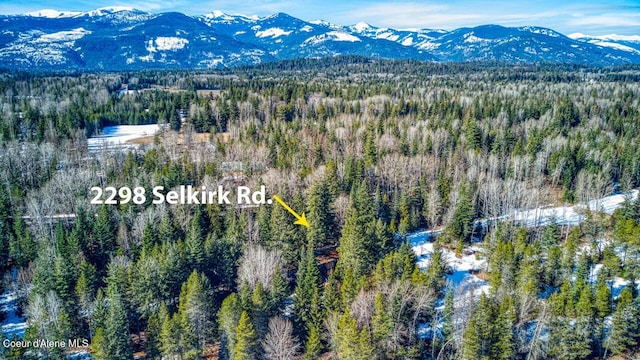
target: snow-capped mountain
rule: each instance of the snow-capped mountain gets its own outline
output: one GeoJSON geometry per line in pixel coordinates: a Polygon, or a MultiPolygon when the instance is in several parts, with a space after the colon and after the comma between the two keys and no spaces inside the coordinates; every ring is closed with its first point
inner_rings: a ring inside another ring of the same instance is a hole
{"type": "Polygon", "coordinates": [[[599,37],[573,33],[568,37],[550,29],[535,27],[510,28],[494,25],[458,29],[451,31],[435,29],[401,29],[379,28],[363,22],[350,26],[342,26],[323,21],[306,21],[281,13],[265,17],[228,14],[218,11],[195,17],[174,12],[154,14],[127,7],[107,7],[84,12],[48,10],[33,11],[27,14],[0,16],[0,66],[13,69],[48,70],[52,69],[111,70],[158,68],[214,68],[253,64],[283,59],[320,57],[340,55],[360,55],[377,58],[414,59],[429,61],[478,61],[489,60],[511,62],[564,62],[605,65],[640,63],[640,37],[607,36],[599,37]]]}
{"type": "Polygon", "coordinates": [[[235,17],[218,13],[215,18],[205,16],[199,18],[215,30],[231,35],[234,39],[266,49],[273,56],[279,59],[306,58],[313,58],[340,55],[358,55],[387,58],[410,58],[424,60],[437,60],[430,53],[417,49],[403,46],[399,44],[391,43],[366,36],[361,36],[348,29],[325,22],[308,22],[295,18],[283,13],[279,13],[263,18],[250,18],[242,16],[235,17]]]}
{"type": "Polygon", "coordinates": [[[494,25],[486,25],[472,28],[460,28],[445,34],[434,41],[437,45],[433,47],[433,51],[437,56],[444,57],[452,61],[463,61],[472,60],[476,61],[493,60],[507,62],[534,62],[538,61],[553,62],[565,62],[596,65],[605,65],[638,62],[637,54],[576,41],[550,29],[535,27],[528,27],[510,28],[494,25]]]}

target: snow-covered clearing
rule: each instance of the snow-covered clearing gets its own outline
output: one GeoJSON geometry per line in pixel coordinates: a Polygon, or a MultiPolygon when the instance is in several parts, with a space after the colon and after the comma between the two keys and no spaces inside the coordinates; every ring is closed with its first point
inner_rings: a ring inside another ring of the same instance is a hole
{"type": "MultiPolygon", "coordinates": [[[[488,282],[473,275],[471,272],[486,270],[486,260],[476,256],[480,249],[476,247],[470,247],[459,259],[452,250],[442,248],[443,257],[448,265],[451,269],[451,274],[447,274],[446,276],[451,285],[455,288],[463,287],[473,291],[477,295],[488,292],[489,288],[488,282]]],[[[408,235],[407,238],[410,242],[412,248],[418,259],[418,266],[423,270],[428,264],[434,251],[433,244],[430,240],[432,236],[436,235],[441,231],[423,231],[408,235]]]]}
{"type": "Polygon", "coordinates": [[[127,125],[107,126],[103,128],[101,134],[92,137],[88,139],[88,148],[90,152],[95,152],[104,148],[125,148],[132,147],[135,145],[127,143],[136,139],[154,135],[162,128],[159,124],[151,124],[149,125],[127,125]]]}
{"type": "MultiPolygon", "coordinates": [[[[633,200],[638,198],[639,191],[636,189],[624,194],[617,194],[598,199],[591,200],[586,204],[579,204],[571,206],[547,207],[540,207],[535,209],[516,211],[511,214],[488,220],[484,219],[475,221],[477,225],[485,225],[490,221],[500,221],[511,220],[528,227],[534,227],[548,225],[554,221],[560,225],[578,225],[585,219],[584,211],[587,206],[590,210],[611,214],[622,205],[626,198],[633,200]]],[[[473,246],[468,248],[460,258],[456,257],[454,252],[446,248],[442,249],[444,257],[453,272],[446,276],[454,288],[458,289],[461,285],[473,290],[476,295],[489,290],[488,282],[477,277],[471,273],[486,270],[487,263],[485,259],[481,257],[481,249],[473,246]]],[[[442,230],[424,230],[408,234],[406,237],[418,259],[418,266],[423,269],[427,266],[433,253],[433,243],[431,238],[438,235],[442,230]]],[[[619,277],[610,281],[612,288],[612,293],[615,298],[628,282],[619,277]]],[[[592,271],[593,282],[595,282],[596,276],[602,265],[596,265],[592,271]]]]}
{"type": "Polygon", "coordinates": [[[639,191],[636,189],[628,193],[611,195],[603,198],[590,200],[587,204],[579,204],[571,206],[549,207],[541,207],[530,210],[515,211],[514,213],[508,215],[503,219],[511,219],[528,227],[549,225],[553,219],[558,225],[577,225],[585,220],[584,212],[587,208],[593,211],[597,211],[607,214],[611,214],[620,207],[627,197],[632,200],[637,199],[639,191]]]}
{"type": "MultiPolygon", "coordinates": [[[[586,204],[580,204],[572,206],[542,207],[531,210],[516,211],[511,214],[489,219],[476,220],[476,225],[485,225],[490,222],[512,220],[528,227],[534,227],[548,225],[553,221],[560,225],[576,225],[584,221],[584,210],[587,206],[591,210],[611,214],[622,205],[627,198],[634,200],[638,198],[639,191],[637,189],[625,194],[617,194],[598,199],[591,200],[586,204]]],[[[451,273],[446,276],[456,295],[455,307],[464,306],[463,299],[468,297],[460,294],[473,294],[476,299],[483,293],[488,293],[490,289],[488,281],[479,278],[473,274],[487,269],[487,261],[482,256],[482,250],[476,246],[467,247],[462,257],[457,257],[454,252],[446,248],[442,248],[443,257],[451,269],[451,273]]],[[[418,259],[417,265],[422,269],[427,267],[434,251],[433,238],[441,233],[441,229],[434,230],[424,230],[408,234],[406,237],[418,259]]],[[[624,287],[628,286],[630,282],[619,277],[606,281],[610,287],[613,298],[617,298],[624,287]]],[[[429,323],[423,323],[418,326],[418,336],[422,338],[431,338],[434,330],[429,323]]],[[[598,272],[603,268],[603,264],[596,264],[591,270],[589,280],[592,284],[596,284],[598,272]]],[[[436,310],[441,313],[444,309],[444,299],[438,299],[436,310]]],[[[441,330],[442,325],[440,323],[435,330],[437,332],[441,330]]],[[[590,251],[587,247],[580,251],[590,251]]],[[[603,247],[607,240],[603,240],[603,247]]]]}

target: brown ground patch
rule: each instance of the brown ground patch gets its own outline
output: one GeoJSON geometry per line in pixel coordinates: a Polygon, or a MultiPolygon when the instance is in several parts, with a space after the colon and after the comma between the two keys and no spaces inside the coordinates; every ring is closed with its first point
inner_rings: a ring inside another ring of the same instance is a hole
{"type": "Polygon", "coordinates": [[[219,355],[218,356],[219,351],[219,347],[218,343],[213,345],[209,346],[204,350],[202,354],[202,358],[206,360],[217,360],[219,355]]]}
{"type": "MultiPolygon", "coordinates": [[[[155,135],[151,135],[127,141],[127,143],[139,145],[150,145],[154,143],[155,135]]],[[[210,135],[207,131],[207,133],[193,133],[192,138],[192,142],[197,143],[205,143],[210,142],[210,135]]],[[[228,133],[215,134],[215,138],[219,139],[224,142],[228,142],[229,137],[228,133]]],[[[177,135],[177,140],[176,144],[181,146],[184,142],[184,134],[181,130],[177,135]]],[[[176,134],[175,131],[169,130],[168,129],[168,133],[172,135],[172,137],[176,134]]],[[[165,135],[159,134],[161,140],[165,135]]]]}
{"type": "Polygon", "coordinates": [[[153,143],[154,138],[153,134],[152,136],[147,136],[139,138],[134,139],[127,141],[127,143],[139,145],[148,145],[153,143]]]}
{"type": "Polygon", "coordinates": [[[478,278],[485,281],[489,281],[490,279],[490,275],[488,272],[484,271],[478,271],[480,272],[471,273],[474,275],[478,278]]]}

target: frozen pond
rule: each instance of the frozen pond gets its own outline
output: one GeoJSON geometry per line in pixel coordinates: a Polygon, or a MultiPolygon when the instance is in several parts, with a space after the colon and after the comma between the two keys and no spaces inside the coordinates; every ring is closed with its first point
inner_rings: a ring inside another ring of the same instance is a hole
{"type": "Polygon", "coordinates": [[[151,124],[147,125],[127,125],[107,126],[103,128],[100,134],[93,136],[87,140],[88,144],[88,148],[90,152],[94,152],[104,148],[124,148],[135,147],[135,144],[130,143],[130,141],[141,138],[154,135],[161,129],[161,125],[157,124],[151,124]]]}

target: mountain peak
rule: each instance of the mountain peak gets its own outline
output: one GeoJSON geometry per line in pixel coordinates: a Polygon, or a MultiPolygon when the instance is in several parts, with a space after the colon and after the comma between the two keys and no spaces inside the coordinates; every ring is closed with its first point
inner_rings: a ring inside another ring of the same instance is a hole
{"type": "Polygon", "coordinates": [[[108,7],[103,7],[81,13],[79,16],[83,16],[96,17],[109,15],[123,12],[146,13],[143,11],[139,10],[132,7],[122,6],[110,6],[108,7]]]}
{"type": "Polygon", "coordinates": [[[356,24],[352,26],[352,30],[353,29],[358,32],[362,32],[366,30],[371,29],[372,27],[371,25],[363,21],[361,21],[356,24]]]}
{"type": "Polygon", "coordinates": [[[279,12],[263,18],[262,19],[262,20],[277,19],[297,19],[286,13],[282,12],[279,12]]]}
{"type": "Polygon", "coordinates": [[[229,14],[223,11],[219,10],[215,10],[211,12],[203,15],[202,14],[202,18],[212,20],[222,20],[226,21],[241,20],[246,20],[255,21],[261,19],[257,15],[253,15],[249,16],[242,14],[229,14]]]}

